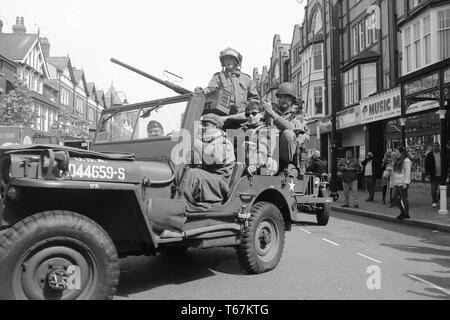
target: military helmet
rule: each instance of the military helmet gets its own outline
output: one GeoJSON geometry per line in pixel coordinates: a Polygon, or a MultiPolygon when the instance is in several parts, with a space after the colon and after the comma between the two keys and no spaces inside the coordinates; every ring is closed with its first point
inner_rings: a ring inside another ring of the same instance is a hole
{"type": "Polygon", "coordinates": [[[241,66],[243,58],[241,54],[236,50],[229,47],[226,48],[220,52],[220,54],[219,58],[222,65],[223,66],[224,66],[224,62],[223,60],[225,56],[231,56],[237,59],[238,63],[237,65],[238,67],[241,66]]]}
{"type": "Polygon", "coordinates": [[[294,103],[297,103],[297,90],[294,84],[293,84],[289,82],[285,82],[285,83],[280,84],[277,90],[276,96],[278,97],[281,95],[288,95],[293,97],[294,101],[294,103]]]}

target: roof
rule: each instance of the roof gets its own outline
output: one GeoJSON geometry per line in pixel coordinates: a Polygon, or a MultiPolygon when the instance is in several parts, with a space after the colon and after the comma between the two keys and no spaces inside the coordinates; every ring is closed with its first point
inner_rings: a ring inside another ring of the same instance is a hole
{"type": "Polygon", "coordinates": [[[73,67],[73,71],[76,83],[80,83],[79,82],[83,77],[84,71],[82,70],[78,70],[74,68],[73,67]]]}
{"type": "Polygon", "coordinates": [[[59,91],[59,81],[56,79],[44,79],[44,84],[53,89],[56,91],[59,91]]]}
{"type": "Polygon", "coordinates": [[[94,82],[87,82],[86,85],[87,83],[87,88],[89,92],[90,93],[94,92],[95,84],[94,82]]]}
{"type": "Polygon", "coordinates": [[[4,33],[0,33],[0,53],[6,57],[12,60],[17,60],[22,61],[31,48],[35,43],[38,39],[38,34],[26,34],[4,33]]]}
{"type": "Polygon", "coordinates": [[[64,71],[69,61],[69,57],[50,57],[46,58],[47,62],[51,64],[61,71],[64,71]]]}

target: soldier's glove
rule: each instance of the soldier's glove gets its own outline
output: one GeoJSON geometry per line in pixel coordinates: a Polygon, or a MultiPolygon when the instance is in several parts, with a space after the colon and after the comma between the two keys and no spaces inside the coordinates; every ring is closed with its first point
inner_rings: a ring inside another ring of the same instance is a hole
{"type": "Polygon", "coordinates": [[[205,94],[203,88],[199,87],[196,87],[194,90],[194,94],[197,95],[203,95],[205,94]]]}

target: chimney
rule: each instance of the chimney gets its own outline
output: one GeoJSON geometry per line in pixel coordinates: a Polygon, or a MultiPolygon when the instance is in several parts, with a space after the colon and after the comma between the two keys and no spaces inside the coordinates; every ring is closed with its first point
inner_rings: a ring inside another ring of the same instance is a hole
{"type": "Polygon", "coordinates": [[[2,33],[3,23],[3,22],[0,18],[0,33],[2,33]]]}
{"type": "Polygon", "coordinates": [[[50,55],[50,43],[48,39],[49,38],[44,37],[42,38],[40,38],[41,47],[44,55],[44,58],[47,59],[50,55]]]}
{"type": "Polygon", "coordinates": [[[13,27],[13,33],[18,34],[25,34],[26,32],[26,28],[24,24],[24,18],[22,17],[17,17],[16,19],[16,23],[13,27]]]}

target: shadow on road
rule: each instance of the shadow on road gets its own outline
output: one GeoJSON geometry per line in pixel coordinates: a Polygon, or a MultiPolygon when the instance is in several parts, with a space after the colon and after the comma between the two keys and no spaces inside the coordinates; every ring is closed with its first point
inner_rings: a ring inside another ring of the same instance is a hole
{"type": "MultiPolygon", "coordinates": [[[[450,300],[450,296],[439,290],[431,287],[432,288],[424,288],[425,291],[429,293],[430,294],[425,294],[423,293],[410,290],[407,291],[411,293],[421,296],[429,298],[446,300],[450,300]]],[[[432,283],[436,284],[445,289],[450,290],[450,279],[448,278],[445,279],[446,283],[441,281],[444,278],[432,276],[419,274],[414,274],[414,276],[416,276],[422,279],[432,283]]]]}
{"type": "Polygon", "coordinates": [[[177,285],[214,276],[217,272],[238,275],[247,275],[238,262],[234,249],[225,249],[221,248],[204,250],[198,249],[189,249],[185,254],[178,256],[167,256],[159,255],[155,257],[131,257],[121,260],[121,270],[119,286],[116,295],[123,297],[167,285],[177,285]]]}

